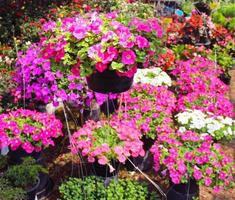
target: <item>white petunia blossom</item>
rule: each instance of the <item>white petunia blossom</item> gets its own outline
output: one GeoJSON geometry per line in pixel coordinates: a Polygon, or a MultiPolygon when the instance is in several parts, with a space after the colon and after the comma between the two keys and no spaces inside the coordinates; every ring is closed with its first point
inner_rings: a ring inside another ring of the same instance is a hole
{"type": "Polygon", "coordinates": [[[142,69],[137,69],[137,71],[134,77],[134,83],[139,83],[150,84],[156,86],[163,86],[161,85],[171,86],[172,82],[171,79],[167,73],[161,70],[161,68],[156,68],[158,67],[154,68],[148,69],[150,68],[142,69]]]}
{"type": "Polygon", "coordinates": [[[235,121],[232,119],[228,117],[219,116],[215,116],[214,117],[212,113],[203,113],[202,111],[198,110],[193,110],[187,109],[185,112],[179,113],[175,116],[177,121],[180,125],[179,130],[181,132],[185,132],[185,130],[192,130],[198,133],[203,134],[208,134],[218,140],[225,138],[230,140],[231,139],[235,138],[235,121]]]}

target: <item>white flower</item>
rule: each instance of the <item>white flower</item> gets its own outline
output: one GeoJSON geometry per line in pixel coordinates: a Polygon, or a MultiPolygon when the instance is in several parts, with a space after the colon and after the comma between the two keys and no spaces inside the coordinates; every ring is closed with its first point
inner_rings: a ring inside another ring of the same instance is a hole
{"type": "Polygon", "coordinates": [[[177,115],[175,116],[178,117],[178,122],[182,124],[187,124],[189,121],[190,116],[189,116],[187,112],[182,112],[184,113],[180,113],[177,115]]]}
{"type": "Polygon", "coordinates": [[[235,122],[231,119],[233,118],[225,117],[227,118],[223,118],[221,121],[222,123],[227,125],[232,126],[232,124],[235,122]]]}
{"type": "Polygon", "coordinates": [[[161,85],[171,86],[171,79],[168,75],[168,74],[164,72],[159,68],[154,68],[150,69],[146,68],[148,69],[137,69],[137,71],[134,77],[134,83],[141,83],[150,84],[156,86],[163,86],[161,85]]]}
{"type": "Polygon", "coordinates": [[[186,128],[181,126],[179,129],[179,132],[184,133],[186,130],[186,128]]]}

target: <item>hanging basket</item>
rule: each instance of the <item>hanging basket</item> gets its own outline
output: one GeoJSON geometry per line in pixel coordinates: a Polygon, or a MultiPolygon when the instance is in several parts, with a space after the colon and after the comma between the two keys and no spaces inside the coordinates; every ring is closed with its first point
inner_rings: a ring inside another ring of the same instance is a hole
{"type": "Polygon", "coordinates": [[[117,161],[113,161],[112,159],[111,164],[115,169],[113,172],[110,172],[110,169],[108,165],[102,165],[97,162],[99,161],[95,161],[95,162],[91,164],[92,170],[94,174],[94,175],[105,178],[108,177],[113,177],[117,175],[119,171],[120,165],[121,164],[117,161]]]}
{"type": "Polygon", "coordinates": [[[25,150],[20,147],[21,148],[19,148],[15,151],[10,150],[8,154],[8,162],[11,164],[21,164],[23,162],[23,158],[30,156],[34,158],[37,162],[40,162],[41,158],[42,160],[41,153],[42,152],[36,152],[30,153],[30,154],[25,151],[25,150]]]}
{"type": "Polygon", "coordinates": [[[121,93],[126,91],[129,90],[132,85],[133,81],[133,77],[129,78],[129,77],[122,76],[118,76],[116,72],[114,71],[109,70],[105,70],[105,71],[101,73],[99,72],[94,73],[86,78],[89,89],[94,90],[92,91],[106,94],[104,93],[121,93]]]}
{"type": "Polygon", "coordinates": [[[172,183],[170,188],[167,193],[167,200],[192,200],[197,197],[199,197],[199,186],[196,181],[195,179],[190,179],[188,183],[186,184],[174,184],[172,183]]]}

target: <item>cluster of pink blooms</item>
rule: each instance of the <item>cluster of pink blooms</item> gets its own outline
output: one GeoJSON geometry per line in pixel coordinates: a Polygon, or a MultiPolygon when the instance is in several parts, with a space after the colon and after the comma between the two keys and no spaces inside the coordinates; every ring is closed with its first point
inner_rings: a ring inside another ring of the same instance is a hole
{"type": "Polygon", "coordinates": [[[211,112],[217,115],[221,115],[231,117],[233,116],[233,104],[229,101],[228,97],[229,87],[221,81],[218,76],[223,73],[220,67],[214,62],[203,57],[199,57],[185,61],[180,61],[176,62],[176,67],[173,71],[172,74],[177,77],[176,83],[178,88],[179,94],[178,104],[177,106],[179,111],[184,111],[185,108],[196,109],[206,112],[211,112]]]}
{"type": "Polygon", "coordinates": [[[165,166],[170,177],[173,183],[177,184],[181,183],[185,183],[190,177],[194,177],[198,182],[200,184],[207,186],[213,187],[215,191],[235,186],[234,181],[233,174],[235,170],[235,166],[232,159],[226,156],[221,151],[218,144],[214,144],[211,136],[207,135],[203,136],[195,132],[191,131],[187,131],[183,133],[177,132],[172,131],[172,134],[167,134],[163,133],[159,135],[158,139],[154,145],[151,150],[154,155],[155,170],[159,171],[161,165],[165,166]]]}
{"type": "Polygon", "coordinates": [[[9,113],[0,115],[0,148],[5,148],[3,147],[9,146],[12,150],[16,150],[21,147],[28,153],[32,153],[33,151],[37,152],[50,145],[54,145],[53,138],[57,138],[59,136],[63,135],[62,130],[62,125],[60,121],[56,119],[54,115],[50,115],[45,113],[41,113],[34,111],[22,109],[17,109],[19,110],[9,112],[9,113]]]}
{"type": "Polygon", "coordinates": [[[81,151],[82,156],[87,157],[89,162],[94,162],[98,159],[98,163],[102,165],[110,164],[110,160],[117,160],[121,162],[121,163],[125,163],[127,157],[134,156],[132,157],[144,156],[143,144],[141,140],[140,141],[141,136],[140,132],[136,129],[134,125],[130,122],[121,121],[116,118],[114,118],[109,121],[102,120],[97,122],[93,121],[87,121],[85,125],[79,130],[72,135],[71,142],[71,150],[73,154],[77,154],[81,151]]]}
{"type": "Polygon", "coordinates": [[[138,84],[133,86],[130,90],[126,92],[122,95],[122,99],[123,105],[120,109],[123,118],[134,122],[141,131],[144,134],[148,137],[154,139],[156,138],[158,132],[162,132],[163,131],[168,132],[170,127],[173,123],[172,116],[173,111],[174,113],[175,107],[176,99],[173,93],[166,88],[168,87],[162,86],[156,87],[152,85],[148,84],[138,84]]]}
{"type": "Polygon", "coordinates": [[[107,69],[116,70],[119,75],[124,75],[130,77],[134,75],[137,66],[137,62],[144,63],[144,65],[148,65],[149,59],[154,55],[154,51],[150,51],[150,47],[153,46],[152,42],[163,36],[163,31],[157,19],[144,20],[136,18],[132,19],[128,25],[118,21],[118,17],[117,13],[100,14],[93,12],[95,13],[87,13],[86,15],[62,19],[60,23],[58,23],[51,21],[43,25],[44,35],[50,35],[49,39],[42,39],[41,41],[44,48],[43,53],[43,57],[52,59],[58,62],[63,61],[64,64],[72,66],[74,65],[79,66],[80,70],[82,76],[87,76],[91,74],[95,71],[102,72],[107,69]]]}

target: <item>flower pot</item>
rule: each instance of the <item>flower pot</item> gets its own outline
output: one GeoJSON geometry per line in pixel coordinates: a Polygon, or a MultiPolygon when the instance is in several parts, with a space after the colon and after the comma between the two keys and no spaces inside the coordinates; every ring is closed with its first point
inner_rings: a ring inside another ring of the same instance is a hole
{"type": "Polygon", "coordinates": [[[143,157],[139,156],[135,158],[133,157],[130,158],[130,159],[132,163],[131,164],[128,160],[126,166],[126,167],[128,171],[135,171],[136,169],[133,165],[133,164],[137,167],[142,171],[148,171],[152,169],[153,167],[153,157],[149,150],[145,152],[145,156],[143,157]]]}
{"type": "Polygon", "coordinates": [[[31,156],[32,157],[38,162],[41,160],[41,152],[35,152],[35,151],[31,153],[30,154],[25,151],[25,150],[20,147],[21,148],[19,148],[15,151],[10,150],[8,154],[8,160],[9,164],[21,164],[23,160],[21,160],[25,157],[31,156]]]}
{"type": "Polygon", "coordinates": [[[141,140],[143,143],[143,149],[146,151],[150,150],[150,149],[154,143],[155,141],[156,140],[146,137],[146,135],[144,135],[141,139],[141,140]]]}
{"type": "MultiPolygon", "coordinates": [[[[152,169],[153,167],[153,157],[149,150],[152,146],[154,144],[155,140],[148,138],[144,135],[141,139],[141,140],[143,143],[143,148],[145,151],[145,156],[143,157],[139,156],[135,158],[133,157],[130,158],[130,159],[134,165],[140,169],[142,171],[147,171],[152,169]]],[[[126,166],[127,170],[132,171],[136,170],[135,169],[135,167],[128,161],[127,160],[126,166]]]]}
{"type": "Polygon", "coordinates": [[[51,179],[48,175],[49,174],[40,173],[37,184],[29,190],[27,190],[27,192],[28,200],[33,200],[37,199],[39,200],[44,199],[52,192],[53,188],[54,185],[52,180],[51,179]]]}
{"type": "Polygon", "coordinates": [[[170,188],[167,192],[167,199],[170,200],[193,200],[193,198],[198,197],[199,197],[199,186],[196,181],[195,179],[190,179],[188,183],[186,184],[174,184],[172,183],[170,188]]]}
{"type": "Polygon", "coordinates": [[[53,181],[52,180],[49,176],[48,174],[41,173],[39,177],[40,177],[40,184],[38,188],[37,187],[37,191],[36,195],[38,200],[44,199],[50,195],[53,189],[54,185],[53,181]]]}
{"type": "Polygon", "coordinates": [[[116,169],[112,172],[110,172],[110,169],[108,165],[101,165],[97,162],[99,161],[94,161],[96,162],[92,163],[92,170],[94,174],[94,175],[106,178],[107,177],[113,177],[117,175],[119,171],[120,165],[121,164],[117,161],[111,161],[111,165],[116,169]]]}
{"type": "Polygon", "coordinates": [[[201,13],[204,13],[209,16],[211,14],[211,10],[209,5],[203,2],[197,2],[195,5],[196,9],[201,13]]]}
{"type": "Polygon", "coordinates": [[[40,183],[40,178],[38,177],[36,184],[35,184],[27,189],[26,190],[28,198],[28,200],[32,200],[35,199],[36,192],[38,187],[39,187],[40,183]]]}
{"type": "Polygon", "coordinates": [[[99,72],[94,73],[86,78],[87,80],[88,87],[92,90],[96,92],[103,93],[121,93],[126,91],[129,90],[132,85],[133,81],[133,77],[131,78],[123,76],[118,76],[116,72],[114,71],[109,70],[105,70],[105,71],[101,73],[99,72]]]}

